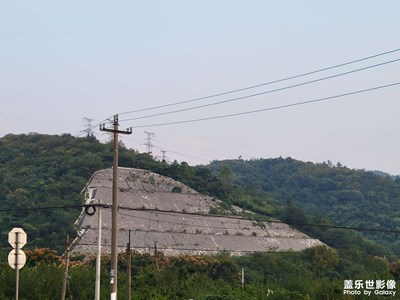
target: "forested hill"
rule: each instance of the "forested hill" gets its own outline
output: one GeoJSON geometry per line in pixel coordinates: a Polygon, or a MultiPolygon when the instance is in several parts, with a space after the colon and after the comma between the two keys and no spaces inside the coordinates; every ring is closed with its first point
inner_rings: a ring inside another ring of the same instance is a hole
{"type": "MultiPolygon", "coordinates": [[[[103,144],[93,137],[76,138],[68,134],[60,135],[47,135],[32,133],[18,135],[10,134],[0,138],[0,229],[1,235],[0,246],[8,250],[7,233],[14,227],[23,227],[29,234],[29,246],[50,247],[60,250],[64,248],[67,235],[75,236],[73,224],[80,213],[80,209],[61,209],[33,210],[36,208],[62,206],[81,205],[83,199],[81,191],[94,172],[100,169],[112,167],[112,155],[113,147],[112,143],[103,144]]],[[[225,193],[223,187],[209,169],[202,167],[191,167],[186,163],[169,163],[157,161],[151,156],[128,149],[121,144],[119,155],[119,165],[123,167],[130,167],[150,170],[180,181],[202,193],[209,194],[222,198],[225,193]]]]}
{"type": "MultiPolygon", "coordinates": [[[[226,212],[230,204],[235,204],[263,215],[294,223],[318,223],[373,228],[400,230],[399,200],[400,196],[399,180],[388,177],[374,175],[373,173],[325,164],[305,163],[291,159],[281,159],[216,161],[207,166],[190,166],[186,163],[158,161],[149,155],[128,149],[121,143],[119,166],[146,169],[182,182],[201,193],[213,196],[224,201],[223,207],[214,213],[226,212]]],[[[80,209],[64,209],[32,210],[36,208],[57,206],[80,205],[82,200],[81,190],[94,172],[112,166],[112,152],[113,148],[111,143],[102,144],[94,137],[77,138],[68,134],[60,135],[46,135],[33,133],[17,135],[10,134],[0,138],[0,229],[1,233],[0,246],[8,251],[7,232],[14,227],[23,227],[29,234],[29,246],[50,247],[60,250],[64,248],[67,234],[74,236],[73,224],[79,214],[80,209]]],[[[300,227],[298,228],[333,247],[356,248],[374,254],[382,254],[384,250],[375,243],[364,239],[360,234],[344,231],[324,230],[320,227],[300,227]]],[[[366,236],[386,246],[386,250],[400,253],[400,243],[397,235],[365,232],[366,236]]]]}
{"type": "MultiPolygon", "coordinates": [[[[260,159],[247,161],[239,160],[229,160],[212,162],[210,166],[214,171],[223,170],[229,175],[235,184],[254,194],[266,194],[283,204],[292,203],[300,212],[295,221],[303,224],[311,221],[322,222],[327,221],[331,224],[341,226],[360,227],[368,229],[379,229],[400,230],[400,176],[384,176],[380,173],[350,169],[339,164],[334,165],[329,162],[317,164],[295,160],[291,158],[277,158],[275,159],[260,159]]],[[[395,252],[400,252],[399,234],[377,233],[365,231],[363,235],[390,246],[395,252]]]]}

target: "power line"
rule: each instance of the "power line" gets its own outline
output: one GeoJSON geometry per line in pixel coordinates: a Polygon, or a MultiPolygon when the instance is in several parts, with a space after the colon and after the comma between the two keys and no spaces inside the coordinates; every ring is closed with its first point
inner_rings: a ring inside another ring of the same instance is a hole
{"type": "MultiPolygon", "coordinates": [[[[132,111],[120,113],[125,114],[141,111],[145,111],[165,107],[186,103],[192,102],[204,99],[220,96],[233,93],[250,89],[267,85],[284,81],[301,77],[336,68],[352,64],[385,55],[399,51],[400,51],[400,47],[399,49],[395,49],[359,59],[336,65],[321,69],[289,77],[260,84],[238,89],[212,95],[174,103],[132,111]]],[[[87,126],[87,129],[79,132],[76,134],[72,135],[67,139],[55,144],[51,148],[43,150],[34,156],[38,157],[47,153],[62,146],[67,145],[75,137],[79,137],[87,133],[95,128],[104,122],[110,119],[109,117],[92,126],[87,126]]],[[[156,126],[165,125],[163,124],[157,124],[153,125],[141,126],[139,127],[156,126]]],[[[183,123],[187,123],[189,121],[183,121],[183,123]]],[[[190,121],[191,122],[198,121],[196,120],[190,121]]],[[[189,109],[195,109],[194,107],[189,109]]],[[[212,117],[213,120],[216,117],[212,117]]]]}
{"type": "Polygon", "coordinates": [[[225,215],[208,214],[191,212],[175,211],[170,211],[157,209],[137,208],[131,208],[127,207],[119,206],[119,209],[125,210],[140,211],[147,211],[156,212],[162,214],[180,214],[192,216],[209,217],[217,217],[233,219],[238,220],[245,220],[257,222],[275,223],[292,225],[317,227],[348,230],[365,231],[378,232],[389,233],[400,234],[400,230],[380,229],[376,228],[354,227],[346,226],[342,226],[323,224],[307,223],[285,222],[273,219],[261,218],[254,218],[225,215]]]}
{"type": "Polygon", "coordinates": [[[184,153],[171,150],[164,147],[159,147],[155,145],[152,146],[161,150],[161,152],[166,151],[171,152],[169,153],[174,153],[182,156],[186,156],[187,157],[196,159],[206,161],[207,159],[196,156],[195,156],[188,154],[184,153]]]}
{"type": "Polygon", "coordinates": [[[119,113],[120,115],[152,110],[162,108],[198,101],[207,99],[238,92],[256,88],[268,85],[302,77],[329,70],[341,67],[363,61],[393,53],[399,51],[400,51],[400,48],[388,51],[362,58],[339,64],[332,66],[296,75],[287,77],[280,79],[246,87],[232,90],[214,94],[206,96],[178,102],[151,107],[135,110],[128,111],[119,113]]]}
{"type": "MultiPolygon", "coordinates": [[[[127,114],[135,112],[144,111],[160,108],[182,104],[192,102],[224,95],[255,88],[271,84],[293,79],[317,73],[340,67],[371,59],[400,51],[400,48],[388,51],[358,59],[328,67],[284,78],[243,88],[228,91],[220,93],[207,96],[184,101],[178,102],[152,107],[131,111],[125,112],[120,113],[122,114],[127,114]]],[[[92,126],[88,126],[86,130],[81,131],[73,135],[66,140],[60,142],[55,144],[51,148],[43,150],[35,156],[39,156],[47,153],[62,146],[67,145],[75,137],[79,137],[85,134],[89,131],[92,130],[104,122],[110,119],[110,117],[103,120],[92,126]]],[[[149,125],[152,126],[159,126],[157,125],[149,125]]]]}
{"type": "MultiPolygon", "coordinates": [[[[163,247],[157,246],[157,249],[162,250],[186,251],[207,252],[216,252],[220,253],[224,251],[232,251],[244,253],[260,253],[260,252],[248,250],[229,250],[225,249],[221,250],[203,249],[195,248],[175,248],[163,247]]],[[[24,246],[24,250],[33,250],[36,248],[60,247],[64,247],[65,244],[50,243],[45,246],[24,246]]],[[[266,254],[289,254],[302,255],[304,251],[270,251],[262,253],[266,254]]],[[[340,251],[352,253],[359,253],[359,249],[349,248],[334,248],[340,251]]],[[[149,247],[141,246],[137,246],[131,245],[131,249],[148,250],[155,247],[147,246],[149,247]]],[[[97,246],[97,243],[80,243],[76,245],[87,246],[97,246]]],[[[106,243],[102,243],[101,246],[104,247],[110,247],[111,245],[106,243]]],[[[0,249],[6,249],[6,250],[10,248],[10,246],[0,246],[0,249]]],[[[395,253],[391,253],[384,253],[381,255],[400,255],[395,253]]],[[[126,247],[126,244],[119,244],[118,247],[121,248],[126,247]]],[[[362,253],[369,256],[376,257],[376,255],[366,253],[362,253]]]]}
{"type": "Polygon", "coordinates": [[[397,59],[389,61],[369,66],[358,69],[345,72],[313,80],[283,87],[262,92],[252,94],[231,99],[224,100],[207,104],[200,105],[192,107],[171,111],[153,114],[144,116],[124,119],[120,121],[123,122],[148,118],[165,115],[188,111],[217,105],[233,102],[250,98],[267,94],[285,90],[306,85],[326,80],[346,75],[376,67],[400,61],[400,59],[397,59]]]}
{"type": "Polygon", "coordinates": [[[50,206],[36,207],[32,207],[6,208],[0,208],[0,212],[9,212],[28,211],[36,211],[45,210],[64,209],[82,208],[91,207],[96,207],[93,205],[68,205],[64,206],[50,206]]]}
{"type": "MultiPolygon", "coordinates": [[[[119,213],[120,215],[133,218],[147,221],[152,221],[158,224],[159,223],[167,224],[178,225],[185,227],[206,228],[216,229],[235,230],[247,230],[243,227],[237,227],[217,226],[207,225],[193,224],[189,224],[182,222],[175,222],[156,219],[152,219],[119,213]]],[[[169,231],[169,229],[163,231],[157,231],[160,233],[164,233],[187,234],[197,234],[199,233],[192,232],[176,231],[178,230],[173,231],[169,231]]],[[[135,232],[151,232],[150,227],[150,222],[149,223],[149,230],[143,230],[139,229],[131,231],[135,232]]],[[[268,220],[263,222],[284,224],[293,225],[286,222],[276,222],[268,220]]],[[[282,230],[286,232],[287,228],[273,228],[274,231],[282,230]]],[[[311,237],[301,237],[303,238],[297,237],[289,237],[295,239],[308,239],[311,237]]],[[[254,219],[239,219],[242,221],[250,221],[254,222],[254,219]]],[[[309,226],[318,226],[321,224],[306,224],[309,226]]],[[[285,238],[287,237],[273,236],[273,238],[285,238]]],[[[222,216],[214,216],[221,218],[226,218],[226,216],[220,217],[222,216]]],[[[339,229],[347,229],[347,227],[339,229]]],[[[252,225],[257,227],[257,224],[252,225]]],[[[230,224],[235,224],[234,222],[230,224]]],[[[300,225],[296,223],[295,225],[300,225]]],[[[259,221],[261,220],[256,219],[259,221]]],[[[179,212],[176,213],[179,214],[179,212]]],[[[355,229],[350,229],[353,230],[355,229]]],[[[231,235],[233,234],[228,234],[231,235]]]]}
{"type": "MultiPolygon", "coordinates": [[[[326,228],[349,230],[362,231],[380,232],[387,233],[400,234],[400,230],[383,229],[375,228],[357,227],[347,226],[343,226],[324,224],[308,223],[286,222],[280,221],[275,219],[265,218],[253,218],[241,216],[224,215],[210,214],[190,212],[176,211],[162,210],[158,209],[140,208],[133,208],[129,207],[119,206],[118,208],[122,210],[135,211],[151,212],[160,214],[171,215],[178,215],[176,214],[191,216],[202,217],[206,217],[217,218],[215,217],[237,220],[242,220],[258,222],[274,223],[291,225],[304,226],[308,226],[326,228]]],[[[16,208],[0,208],[0,212],[25,211],[49,210],[56,209],[61,209],[84,208],[86,209],[99,207],[111,209],[111,205],[101,204],[86,204],[84,205],[53,206],[34,207],[16,208]]],[[[180,222],[175,224],[181,224],[180,222]]]]}
{"type": "MultiPolygon", "coordinates": [[[[162,250],[186,251],[209,252],[221,252],[225,251],[249,253],[255,253],[255,251],[247,250],[230,250],[226,249],[218,250],[209,249],[189,248],[177,248],[157,246],[157,249],[162,250]]],[[[65,245],[63,244],[50,243],[45,246],[36,246],[32,247],[26,246],[23,248],[26,250],[33,250],[36,248],[60,247],[65,247],[65,245]]],[[[131,245],[131,249],[135,249],[146,250],[154,248],[153,246],[139,246],[131,245]]],[[[286,251],[269,251],[268,253],[277,253],[281,254],[285,253],[290,254],[299,254],[302,252],[286,251]]],[[[97,243],[82,243],[80,242],[74,246],[97,246],[97,243]]],[[[102,243],[101,246],[104,247],[110,247],[111,245],[106,243],[102,243]]],[[[11,246],[0,246],[0,249],[9,249],[11,246]]],[[[118,247],[121,248],[126,247],[126,243],[125,245],[119,244],[118,247]]]]}
{"type": "MultiPolygon", "coordinates": [[[[158,223],[170,224],[175,225],[189,226],[196,227],[204,228],[221,229],[226,229],[237,230],[241,228],[236,227],[215,226],[208,225],[204,225],[196,224],[197,225],[188,224],[181,222],[175,222],[163,220],[140,217],[121,213],[118,214],[120,215],[137,219],[139,219],[147,221],[152,221],[158,223]]],[[[135,230],[138,231],[142,231],[140,230],[135,230]]]]}
{"type": "Polygon", "coordinates": [[[149,124],[143,125],[133,126],[133,128],[143,128],[148,127],[163,126],[180,124],[211,120],[231,117],[261,112],[286,108],[296,106],[325,101],[347,96],[363,93],[395,86],[400,84],[400,81],[395,83],[389,84],[350,92],[311,100],[308,100],[282,105],[261,109],[254,110],[236,113],[222,115],[202,118],[177,121],[163,123],[149,124]]]}
{"type": "Polygon", "coordinates": [[[217,156],[225,156],[226,158],[227,154],[225,153],[216,153],[215,151],[212,153],[209,151],[206,153],[201,154],[201,156],[196,156],[188,153],[195,151],[199,151],[199,147],[192,147],[194,146],[190,143],[186,143],[183,147],[183,145],[176,145],[176,143],[174,143],[174,147],[178,146],[178,147],[187,149],[186,152],[180,152],[172,150],[172,148],[163,146],[166,142],[167,144],[169,143],[164,141],[157,138],[158,144],[161,142],[162,146],[154,144],[153,146],[158,149],[161,150],[165,150],[169,153],[178,154],[176,155],[182,156],[193,159],[199,162],[206,163],[208,163],[213,160],[217,156]]]}

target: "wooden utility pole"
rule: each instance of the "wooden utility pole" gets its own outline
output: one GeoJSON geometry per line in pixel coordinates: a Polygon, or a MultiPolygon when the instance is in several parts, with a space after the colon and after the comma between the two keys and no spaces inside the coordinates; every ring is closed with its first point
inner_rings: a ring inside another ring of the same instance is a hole
{"type": "Polygon", "coordinates": [[[117,300],[117,280],[118,258],[118,247],[117,243],[118,227],[118,145],[118,134],[132,134],[132,128],[129,128],[125,131],[120,131],[118,121],[118,115],[114,115],[113,129],[109,129],[105,128],[105,124],[100,125],[100,131],[112,132],[114,135],[113,167],[113,179],[112,202],[112,216],[111,249],[111,266],[110,273],[111,295],[110,300],[117,300]]]}
{"type": "Polygon", "coordinates": [[[70,253],[69,236],[67,236],[67,242],[65,258],[65,269],[63,277],[63,283],[62,287],[61,300],[65,300],[67,283],[68,277],[69,259],[70,253]]]}
{"type": "Polygon", "coordinates": [[[127,280],[128,286],[127,284],[128,289],[127,294],[127,299],[130,300],[131,300],[131,267],[132,269],[131,262],[131,240],[130,238],[131,234],[131,230],[129,230],[129,237],[127,245],[127,280]]]}

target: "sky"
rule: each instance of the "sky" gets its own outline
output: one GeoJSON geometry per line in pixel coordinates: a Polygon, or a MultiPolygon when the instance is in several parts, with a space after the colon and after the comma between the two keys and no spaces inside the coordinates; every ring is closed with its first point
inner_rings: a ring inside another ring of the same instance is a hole
{"type": "Polygon", "coordinates": [[[133,134],[120,137],[126,146],[142,152],[146,151],[146,132],[152,132],[153,155],[160,157],[163,149],[168,160],[186,161],[190,164],[206,164],[214,160],[289,157],[303,161],[340,163],[350,168],[382,171],[395,175],[400,174],[400,117],[400,84],[334,98],[329,97],[400,83],[400,44],[398,40],[400,28],[400,2],[396,0],[378,1],[294,1],[207,1],[0,1],[0,136],[33,132],[52,134],[68,133],[81,136],[85,126],[84,118],[93,119],[94,133],[101,142],[107,140],[107,135],[98,130],[98,125],[118,113],[121,129],[133,126],[133,134]],[[287,78],[377,55],[381,55],[343,66],[291,79],[287,78]],[[258,85],[262,86],[204,99],[198,99],[258,85]],[[326,100],[290,106],[295,103],[308,102],[320,99],[326,100]]]}

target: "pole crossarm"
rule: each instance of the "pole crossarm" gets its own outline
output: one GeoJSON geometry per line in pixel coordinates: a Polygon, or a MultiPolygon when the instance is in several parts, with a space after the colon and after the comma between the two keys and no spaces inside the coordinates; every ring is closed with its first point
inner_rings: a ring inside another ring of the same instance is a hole
{"type": "Polygon", "coordinates": [[[101,124],[100,126],[100,130],[102,131],[114,133],[116,132],[122,134],[132,134],[132,127],[128,128],[124,131],[120,130],[116,130],[108,128],[105,128],[105,124],[101,124]]]}

